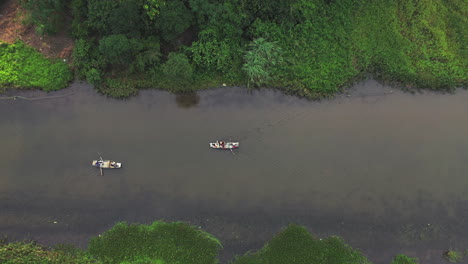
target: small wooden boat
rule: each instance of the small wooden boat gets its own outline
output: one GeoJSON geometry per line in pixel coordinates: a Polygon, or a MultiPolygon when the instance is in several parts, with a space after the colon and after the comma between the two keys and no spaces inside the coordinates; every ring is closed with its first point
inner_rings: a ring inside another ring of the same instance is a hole
{"type": "Polygon", "coordinates": [[[221,141],[217,141],[213,143],[209,143],[210,147],[216,149],[221,149],[230,150],[239,148],[239,142],[229,142],[221,141]]]}
{"type": "Polygon", "coordinates": [[[100,158],[99,160],[93,160],[92,162],[92,166],[97,167],[101,170],[100,171],[101,176],[103,176],[103,169],[118,169],[122,167],[122,163],[117,162],[110,160],[103,160],[102,156],[100,155],[99,154],[100,158]]]}
{"type": "Polygon", "coordinates": [[[105,160],[99,159],[101,160],[93,160],[92,162],[92,166],[105,169],[118,169],[122,167],[122,164],[111,160],[105,160]]]}

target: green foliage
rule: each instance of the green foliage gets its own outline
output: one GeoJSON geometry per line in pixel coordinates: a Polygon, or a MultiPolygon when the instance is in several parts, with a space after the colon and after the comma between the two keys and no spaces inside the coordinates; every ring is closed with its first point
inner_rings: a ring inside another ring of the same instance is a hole
{"type": "Polygon", "coordinates": [[[100,92],[104,94],[109,95],[115,98],[126,98],[137,94],[138,91],[134,84],[126,79],[107,78],[105,81],[101,82],[99,86],[98,87],[100,92]]]}
{"type": "Polygon", "coordinates": [[[463,252],[455,250],[450,250],[445,253],[445,255],[446,259],[451,263],[457,263],[462,261],[464,256],[463,252]]]}
{"type": "Polygon", "coordinates": [[[153,37],[150,37],[142,41],[143,46],[142,51],[137,54],[134,62],[131,66],[131,72],[144,72],[153,68],[158,67],[161,61],[161,55],[159,40],[153,37]]]}
{"type": "Polygon", "coordinates": [[[87,0],[71,0],[71,9],[72,15],[74,19],[73,19],[71,27],[72,27],[72,35],[77,39],[83,39],[87,37],[88,37],[89,31],[89,25],[83,22],[85,22],[87,18],[87,0]]]}
{"type": "Polygon", "coordinates": [[[83,39],[80,39],[75,42],[75,46],[72,53],[73,63],[74,67],[78,72],[79,77],[83,78],[86,77],[87,70],[88,71],[91,67],[91,62],[90,53],[92,48],[90,43],[83,39]]]}
{"type": "Polygon", "coordinates": [[[274,21],[278,23],[282,23],[282,22],[290,20],[291,6],[298,0],[278,0],[274,1],[252,0],[241,0],[242,4],[249,16],[253,18],[259,18],[263,20],[267,20],[274,21]]]}
{"type": "Polygon", "coordinates": [[[404,255],[398,255],[393,259],[391,264],[418,264],[418,262],[416,258],[412,258],[404,255]]]}
{"type": "Polygon", "coordinates": [[[212,29],[207,29],[199,33],[199,40],[193,43],[190,49],[192,53],[192,59],[197,66],[201,69],[209,71],[215,71],[221,74],[228,73],[237,64],[237,60],[240,56],[239,52],[241,48],[237,47],[231,47],[231,43],[226,40],[220,40],[215,36],[216,32],[212,29]]]}
{"type": "Polygon", "coordinates": [[[7,264],[22,264],[26,263],[31,264],[100,264],[101,262],[88,255],[84,252],[78,249],[75,249],[72,254],[61,250],[56,250],[52,251],[33,243],[16,242],[3,245],[0,245],[0,263],[7,264]]]}
{"type": "Polygon", "coordinates": [[[358,251],[353,249],[349,246],[340,238],[336,237],[332,237],[325,239],[316,239],[303,227],[295,225],[291,225],[278,234],[271,240],[259,251],[255,253],[249,253],[234,260],[231,264],[284,264],[282,263],[295,264],[311,263],[318,264],[340,264],[344,263],[351,264],[360,264],[371,263],[358,251]]]}
{"type": "Polygon", "coordinates": [[[91,84],[96,85],[100,84],[102,80],[101,75],[101,74],[98,69],[92,68],[86,73],[86,80],[91,84]]]}
{"type": "Polygon", "coordinates": [[[159,15],[160,11],[160,7],[165,4],[164,0],[145,0],[143,7],[150,20],[153,20],[159,15]]]}
{"type": "Polygon", "coordinates": [[[88,24],[92,30],[100,33],[101,35],[106,34],[110,34],[110,27],[112,27],[109,22],[109,18],[111,17],[113,12],[118,6],[119,1],[107,0],[88,0],[87,9],[87,19],[84,23],[88,24]]]}
{"type": "Polygon", "coordinates": [[[104,57],[109,63],[119,65],[123,65],[128,63],[128,61],[132,61],[133,59],[143,47],[142,43],[135,39],[130,39],[121,33],[117,35],[112,35],[102,38],[99,42],[99,50],[104,57]]]}
{"type": "Polygon", "coordinates": [[[217,263],[217,258],[218,251],[222,248],[220,242],[212,236],[202,231],[184,223],[178,222],[169,223],[161,222],[155,222],[151,225],[146,225],[119,223],[102,235],[91,240],[89,246],[89,252],[93,255],[101,259],[106,259],[111,263],[149,263],[147,261],[153,261],[151,263],[180,263],[203,264],[217,263]]]}
{"type": "Polygon", "coordinates": [[[177,73],[170,69],[172,62],[161,60],[172,52],[182,52],[189,57],[182,74],[185,89],[203,88],[220,81],[239,85],[248,76],[247,85],[284,87],[286,91],[309,97],[329,96],[358,79],[371,74],[376,78],[400,83],[406,86],[448,90],[467,85],[468,75],[466,71],[468,59],[466,50],[468,30],[465,3],[461,0],[433,0],[429,1],[407,0],[335,0],[331,1],[315,0],[282,0],[274,1],[252,0],[172,0],[72,0],[73,35],[87,43],[77,42],[75,66],[81,78],[86,78],[91,68],[101,72],[102,85],[106,79],[121,76],[144,78],[153,84],[147,86],[174,90],[177,73]],[[191,75],[190,62],[194,67],[195,75],[191,75]]]}
{"type": "Polygon", "coordinates": [[[162,72],[166,78],[170,81],[180,85],[189,85],[193,80],[193,68],[188,59],[187,56],[181,53],[170,53],[168,59],[162,66],[162,72]]]}
{"type": "Polygon", "coordinates": [[[275,43],[269,42],[262,38],[259,38],[252,41],[250,48],[247,52],[244,57],[245,62],[243,65],[243,69],[248,77],[248,81],[254,85],[261,86],[259,85],[267,84],[272,78],[274,67],[281,63],[282,59],[281,55],[282,51],[275,43]]]}
{"type": "Polygon", "coordinates": [[[33,23],[36,25],[36,32],[42,35],[46,33],[56,33],[60,28],[63,23],[63,12],[66,4],[66,0],[20,0],[19,2],[22,7],[29,11],[28,14],[33,23]]]}
{"type": "MultiPolygon", "coordinates": [[[[462,20],[457,11],[452,9],[445,1],[396,1],[390,4],[382,1],[376,1],[361,8],[363,16],[357,17],[354,29],[353,40],[356,44],[357,52],[365,66],[369,66],[372,70],[384,78],[396,80],[421,87],[436,89],[444,89],[449,90],[466,82],[467,75],[462,69],[467,66],[462,57],[455,55],[460,52],[460,46],[464,43],[456,41],[455,36],[451,37],[448,23],[452,18],[458,23],[462,20]],[[371,19],[378,16],[379,22],[371,19]]],[[[463,34],[463,30],[458,27],[458,34],[463,34]]]]}
{"type": "Polygon", "coordinates": [[[184,4],[183,0],[173,0],[166,2],[166,4],[160,7],[160,13],[156,20],[156,23],[159,30],[162,38],[166,41],[170,41],[186,30],[192,25],[193,21],[193,14],[184,4]]]}
{"type": "Polygon", "coordinates": [[[72,77],[71,73],[67,65],[62,62],[53,62],[47,59],[41,54],[32,48],[27,46],[21,42],[13,44],[0,43],[0,87],[31,88],[39,88],[45,91],[51,91],[60,89],[67,86],[72,77]]]}
{"type": "MultiPolygon", "coordinates": [[[[11,264],[109,264],[113,263],[124,264],[218,264],[217,255],[222,246],[215,237],[197,228],[181,222],[168,223],[157,220],[150,225],[119,223],[103,234],[91,239],[88,250],[84,251],[70,244],[60,244],[50,248],[29,242],[19,242],[9,243],[0,240],[0,263],[11,264]]],[[[304,227],[296,225],[290,225],[277,234],[257,252],[249,252],[232,260],[230,264],[286,264],[371,264],[368,260],[358,251],[347,245],[341,238],[333,236],[325,239],[316,239],[304,227]]],[[[397,255],[390,264],[418,264],[418,260],[404,255],[397,255]]],[[[455,263],[462,261],[463,253],[459,251],[452,250],[445,252],[448,262],[455,263]]]]}

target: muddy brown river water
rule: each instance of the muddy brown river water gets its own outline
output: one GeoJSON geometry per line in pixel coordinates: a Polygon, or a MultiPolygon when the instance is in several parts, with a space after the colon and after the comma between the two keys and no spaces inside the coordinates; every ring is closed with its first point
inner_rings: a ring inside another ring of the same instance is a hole
{"type": "Polygon", "coordinates": [[[48,94],[35,91],[14,93],[29,98],[65,95],[57,98],[32,100],[0,100],[0,234],[8,235],[12,239],[32,239],[48,244],[70,242],[85,248],[89,238],[109,228],[117,221],[148,223],[158,219],[186,221],[203,228],[220,239],[225,246],[221,256],[224,263],[235,255],[259,248],[287,223],[303,224],[318,237],[340,235],[352,246],[360,249],[375,263],[389,263],[392,256],[403,253],[420,258],[421,263],[443,263],[442,254],[447,249],[468,249],[468,91],[458,90],[454,95],[427,92],[412,94],[369,80],[356,85],[346,93],[330,100],[309,101],[272,90],[250,90],[239,88],[225,88],[202,91],[197,95],[179,96],[156,90],[143,91],[136,97],[122,101],[104,97],[85,84],[75,83],[68,89],[48,94]],[[123,162],[123,169],[106,171],[102,177],[90,164],[98,152],[106,158],[123,162]],[[231,138],[240,140],[240,149],[233,152],[208,149],[208,141],[231,138]]]}

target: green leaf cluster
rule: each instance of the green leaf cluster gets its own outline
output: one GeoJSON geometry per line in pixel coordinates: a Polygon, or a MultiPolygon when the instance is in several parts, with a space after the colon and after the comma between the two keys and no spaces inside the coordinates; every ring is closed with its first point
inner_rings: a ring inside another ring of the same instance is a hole
{"type": "Polygon", "coordinates": [[[67,86],[72,77],[71,72],[67,64],[61,61],[52,61],[46,58],[40,53],[34,49],[26,45],[22,42],[18,42],[14,44],[0,43],[0,87],[7,88],[7,87],[20,88],[38,88],[47,91],[57,90],[67,86]]]}
{"type": "Polygon", "coordinates": [[[340,237],[332,237],[325,239],[315,239],[303,226],[291,225],[285,229],[274,237],[261,249],[254,253],[250,252],[242,256],[236,258],[231,264],[284,264],[282,263],[295,264],[311,263],[318,264],[340,264],[344,263],[351,264],[370,264],[370,262],[358,251],[349,247],[340,237]]]}
{"type": "Polygon", "coordinates": [[[179,222],[168,223],[157,221],[150,225],[118,223],[114,227],[98,237],[91,239],[89,246],[89,253],[110,263],[148,263],[143,261],[148,261],[171,264],[181,263],[202,264],[213,264],[217,263],[217,259],[218,251],[222,248],[221,244],[217,239],[205,232],[187,224],[179,222]]]}

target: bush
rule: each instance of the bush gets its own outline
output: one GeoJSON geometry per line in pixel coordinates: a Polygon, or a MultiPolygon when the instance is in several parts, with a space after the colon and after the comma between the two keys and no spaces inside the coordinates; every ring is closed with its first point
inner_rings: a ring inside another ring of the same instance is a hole
{"type": "Polygon", "coordinates": [[[462,261],[464,256],[463,252],[458,251],[454,250],[450,250],[445,253],[445,258],[451,263],[457,263],[462,261]]]}
{"type": "Polygon", "coordinates": [[[87,82],[94,85],[97,85],[101,83],[101,74],[97,69],[93,68],[87,72],[86,77],[87,82]]]}
{"type": "Polygon", "coordinates": [[[138,90],[132,83],[132,82],[125,79],[116,79],[106,78],[104,82],[99,85],[98,86],[99,91],[105,94],[115,98],[126,98],[137,94],[138,90]]]}
{"type": "Polygon", "coordinates": [[[72,78],[72,75],[67,65],[63,62],[57,61],[55,62],[46,58],[39,52],[21,42],[13,44],[0,43],[0,87],[31,88],[39,88],[45,91],[52,91],[67,87],[68,84],[72,78]]]}
{"type": "Polygon", "coordinates": [[[129,61],[132,61],[135,56],[143,47],[140,41],[133,39],[128,39],[125,35],[121,34],[112,35],[102,38],[99,42],[99,50],[109,63],[112,64],[123,65],[128,64],[129,61]]]}
{"type": "Polygon", "coordinates": [[[162,72],[167,79],[172,82],[178,85],[186,85],[190,84],[193,80],[193,68],[188,59],[186,55],[181,53],[170,53],[166,62],[162,66],[162,72]]]}
{"type": "Polygon", "coordinates": [[[271,239],[260,251],[254,253],[249,253],[234,260],[231,264],[284,264],[282,263],[295,264],[311,263],[318,264],[360,264],[371,263],[358,251],[353,249],[349,246],[340,238],[336,237],[332,237],[325,239],[316,239],[303,227],[295,225],[291,225],[271,239]]]}
{"type": "Polygon", "coordinates": [[[272,80],[274,70],[283,60],[281,55],[282,49],[273,42],[269,42],[262,38],[254,39],[250,44],[250,49],[246,53],[244,57],[245,62],[242,67],[248,77],[248,84],[252,83],[254,85],[258,86],[268,84],[268,82],[272,80]]]}
{"type": "Polygon", "coordinates": [[[238,66],[236,62],[236,58],[240,57],[239,50],[231,46],[233,43],[226,40],[218,40],[214,29],[207,29],[199,33],[199,40],[193,43],[189,49],[192,53],[192,59],[200,69],[204,70],[217,72],[221,74],[225,74],[232,70],[233,66],[238,66]]]}
{"type": "Polygon", "coordinates": [[[416,258],[412,258],[404,255],[399,255],[395,257],[391,263],[392,264],[418,264],[418,262],[416,258]]]}
{"type": "Polygon", "coordinates": [[[170,1],[167,1],[164,5],[160,7],[161,10],[159,15],[156,20],[156,25],[159,30],[161,38],[169,42],[175,38],[181,33],[188,29],[192,25],[193,21],[193,14],[190,9],[187,8],[182,0],[174,0],[170,1]]]}
{"type": "Polygon", "coordinates": [[[157,221],[150,225],[119,223],[99,237],[92,238],[89,244],[89,252],[93,255],[101,259],[106,259],[113,263],[119,263],[123,262],[134,263],[143,261],[147,261],[143,263],[171,263],[210,264],[217,263],[217,258],[218,252],[222,247],[219,241],[212,236],[194,227],[184,223],[178,222],[168,223],[157,221]]]}

